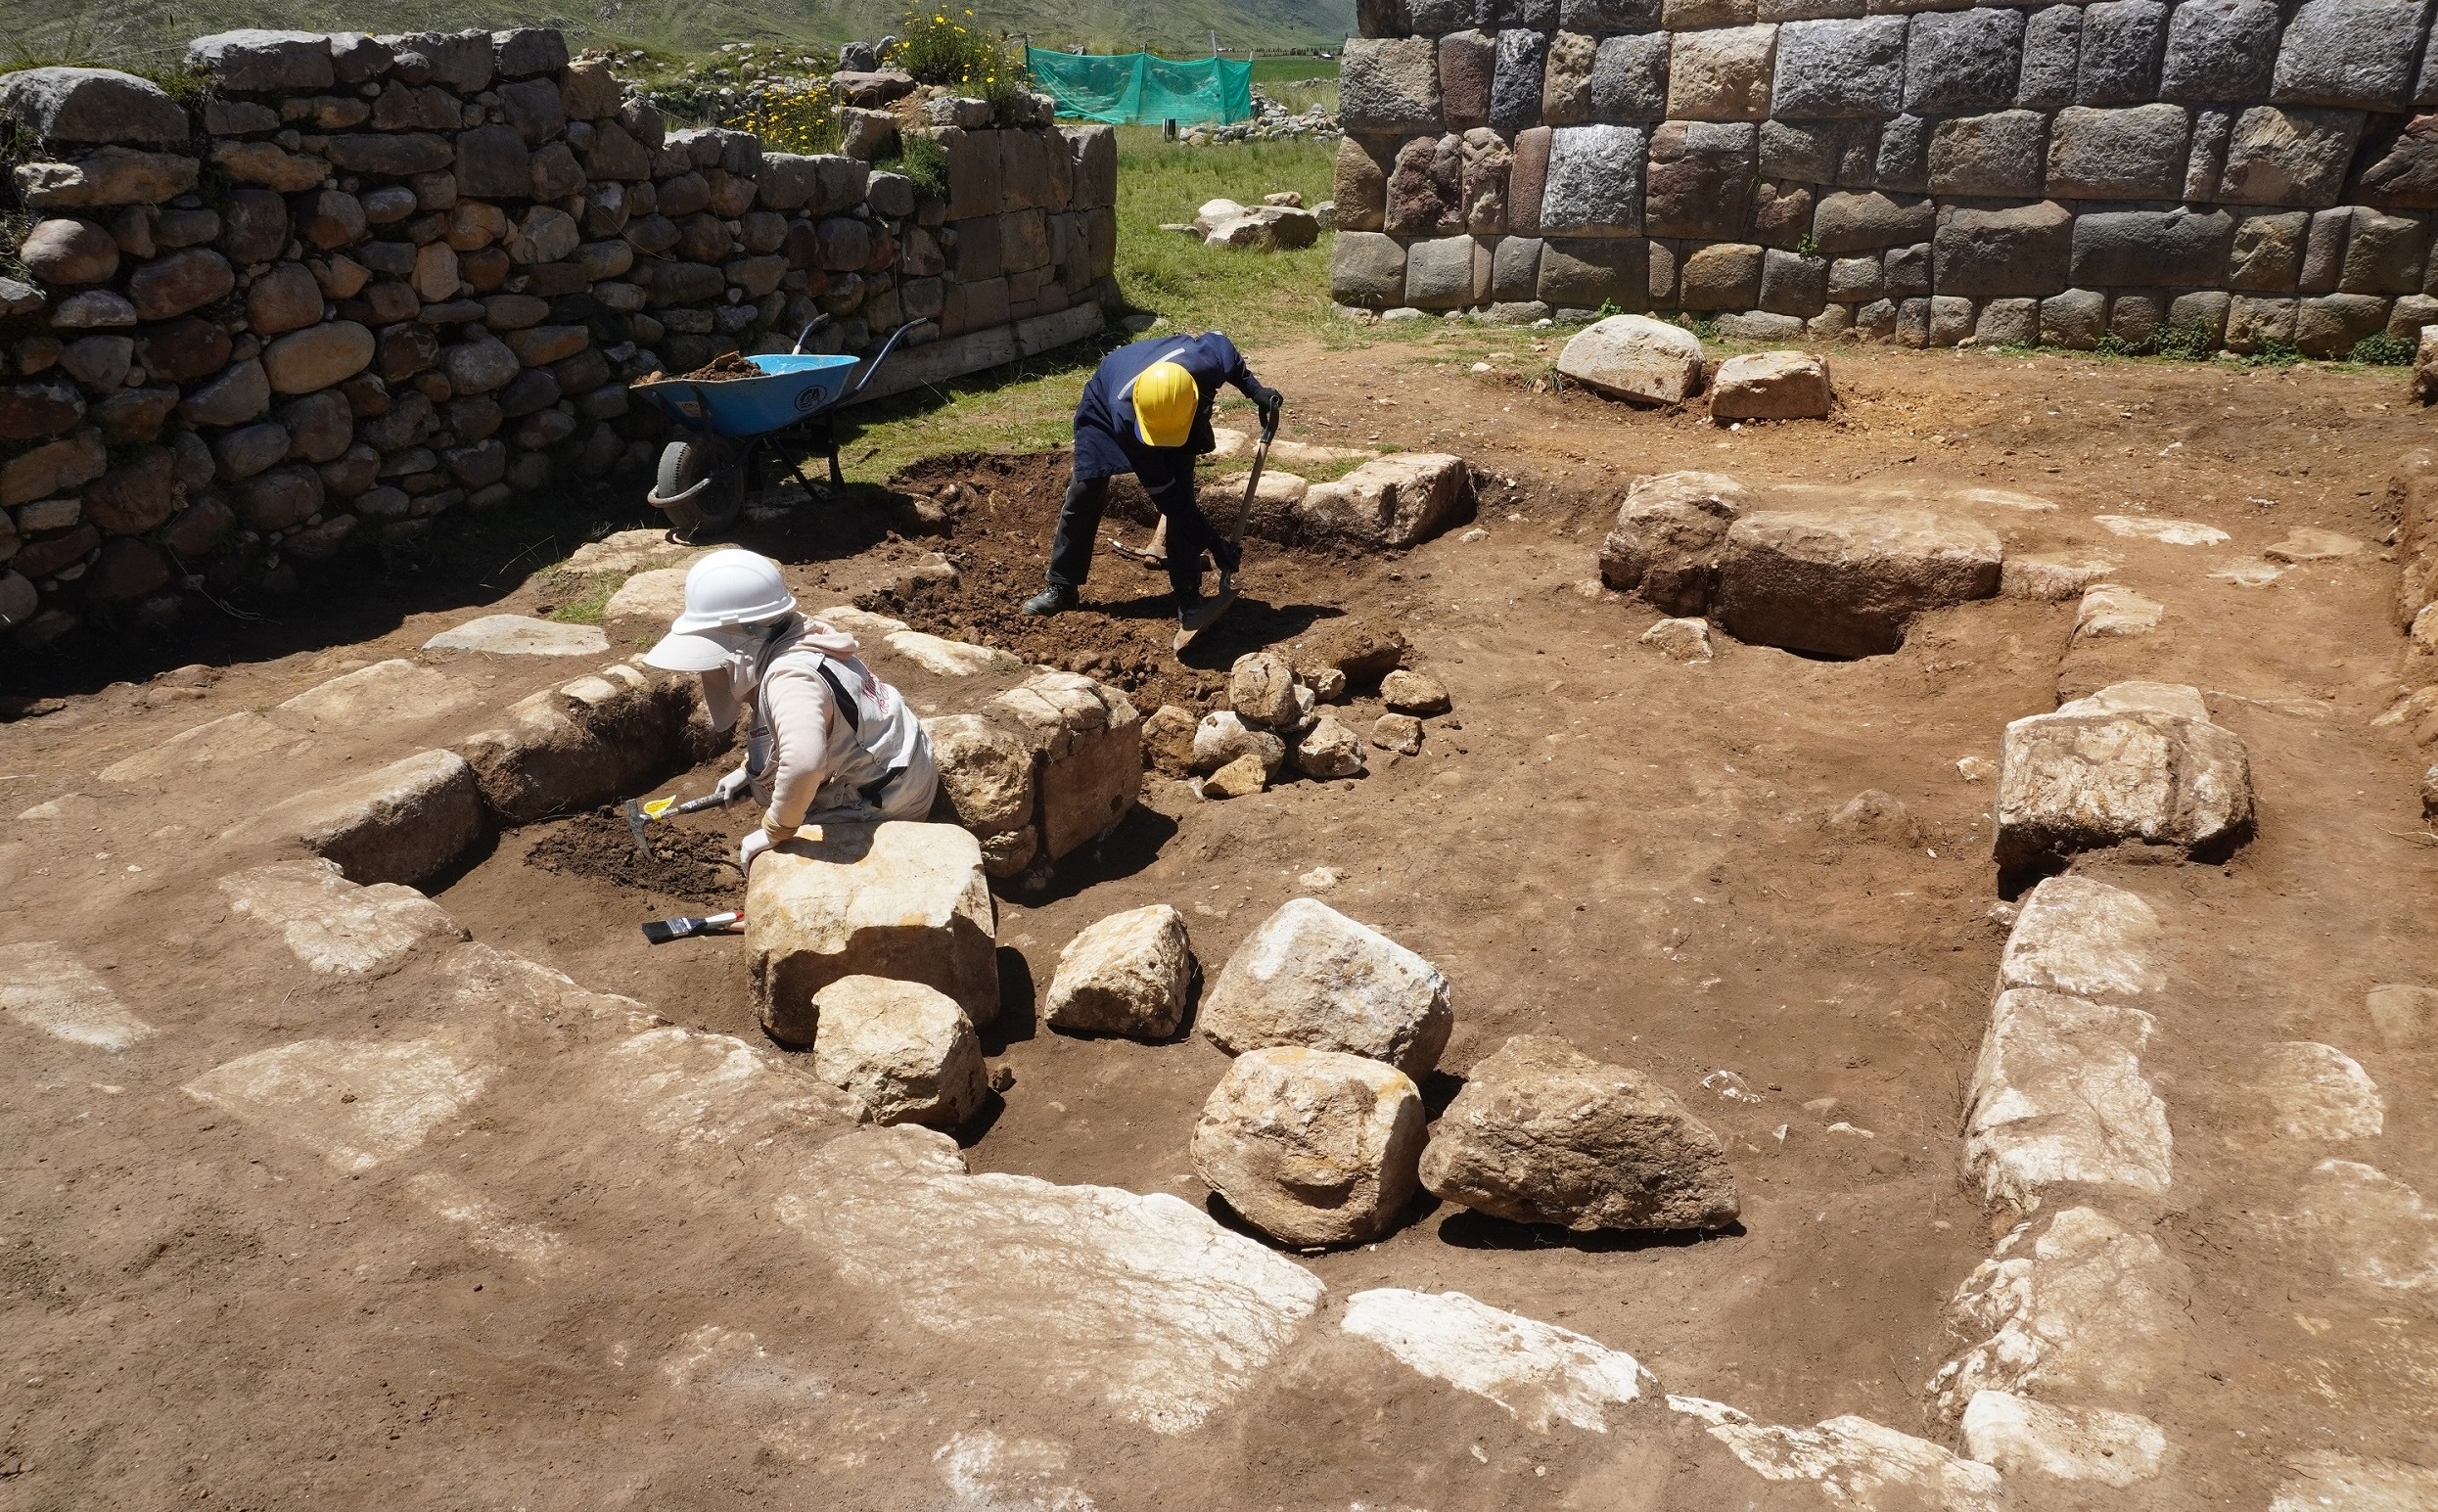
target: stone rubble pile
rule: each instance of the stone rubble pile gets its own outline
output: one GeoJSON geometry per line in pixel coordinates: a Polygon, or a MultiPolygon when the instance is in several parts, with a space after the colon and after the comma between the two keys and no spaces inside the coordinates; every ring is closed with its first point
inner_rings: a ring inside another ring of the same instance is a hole
{"type": "Polygon", "coordinates": [[[1193,222],[1162,227],[1195,237],[1211,247],[1238,250],[1278,251],[1312,246],[1323,227],[1314,213],[1303,207],[1301,194],[1286,190],[1265,196],[1263,204],[1250,207],[1228,199],[1215,199],[1202,205],[1193,222]]]}
{"type": "Polygon", "coordinates": [[[1827,363],[1815,353],[1783,350],[1742,354],[1713,366],[1697,336],[1683,327],[1635,314],[1604,318],[1569,339],[1555,363],[1559,374],[1604,394],[1642,404],[1669,406],[1684,404],[1707,385],[1711,419],[1725,425],[1756,420],[1824,419],[1831,413],[1833,398],[1827,363]]]}
{"type": "Polygon", "coordinates": [[[1344,55],[1331,286],[1340,304],[1367,308],[1679,311],[1711,316],[1737,338],[1767,342],[1852,337],[1921,346],[2045,343],[2074,347],[2291,348],[2340,358],[2373,335],[2411,340],[2438,314],[2426,218],[2438,192],[2438,78],[2413,0],[2010,5],[1798,0],[1659,6],[1593,0],[1519,5],[1416,0],[1366,6],[1344,55]]]}
{"type": "Polygon", "coordinates": [[[1189,146],[1224,145],[1237,142],[1305,139],[1322,142],[1336,141],[1343,133],[1339,117],[1317,101],[1298,114],[1258,89],[1252,92],[1253,118],[1245,121],[1196,125],[1183,132],[1180,139],[1189,146]]]}
{"type": "Polygon", "coordinates": [[[0,110],[19,143],[15,199],[31,218],[17,253],[33,282],[0,278],[0,315],[17,318],[0,364],[0,624],[44,641],[87,619],[168,621],[190,586],[225,593],[293,586],[299,568],[346,550],[397,545],[552,484],[648,463],[665,422],[626,386],[652,372],[686,372],[724,352],[785,350],[816,319],[810,349],[866,353],[905,322],[915,350],[874,390],[1006,361],[1009,346],[1034,352],[1096,331],[1115,246],[1115,138],[1107,127],[918,126],[949,159],[944,198],[853,157],[770,153],[749,132],[673,129],[597,55],[571,59],[558,31],[526,29],[383,36],[239,30],[197,39],[188,52],[206,86],[192,111],[147,80],[105,69],[40,68],[0,75],[0,110]]]}

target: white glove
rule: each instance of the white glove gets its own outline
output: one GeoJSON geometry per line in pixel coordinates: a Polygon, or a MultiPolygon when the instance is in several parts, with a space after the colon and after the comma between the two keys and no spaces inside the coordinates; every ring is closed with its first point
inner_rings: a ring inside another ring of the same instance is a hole
{"type": "Polygon", "coordinates": [[[749,879],[752,865],[757,857],[770,848],[774,842],[767,830],[758,827],[745,835],[741,841],[738,855],[740,869],[749,879]]]}
{"type": "Polygon", "coordinates": [[[713,793],[724,804],[734,802],[750,789],[752,781],[751,774],[742,763],[738,768],[724,775],[715,783],[713,793]]]}

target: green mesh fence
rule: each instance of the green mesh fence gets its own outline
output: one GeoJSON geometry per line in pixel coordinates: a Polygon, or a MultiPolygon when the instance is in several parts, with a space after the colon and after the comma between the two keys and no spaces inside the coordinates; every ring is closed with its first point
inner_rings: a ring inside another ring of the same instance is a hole
{"type": "Polygon", "coordinates": [[[1083,56],[1027,48],[1027,62],[1036,88],[1055,97],[1060,114],[1112,123],[1158,123],[1173,119],[1182,123],[1232,122],[1251,117],[1251,63],[1217,59],[1180,62],[1144,54],[1083,56]]]}

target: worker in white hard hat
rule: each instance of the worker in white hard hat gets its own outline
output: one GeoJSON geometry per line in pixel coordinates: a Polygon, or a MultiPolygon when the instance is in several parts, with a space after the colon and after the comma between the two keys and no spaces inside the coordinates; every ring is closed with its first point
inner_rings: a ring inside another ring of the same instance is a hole
{"type": "Polygon", "coordinates": [[[1181,643],[1222,615],[1234,596],[1233,575],[1240,564],[1240,549],[1200,511],[1194,488],[1195,459],[1215,449],[1211,414],[1219,387],[1230,383],[1255,402],[1266,426],[1274,426],[1283,398],[1257,379],[1232,342],[1220,332],[1149,339],[1121,347],[1104,358],[1080,397],[1074,420],[1074,466],[1055,532],[1043,590],[1026,602],[1021,612],[1039,617],[1075,608],[1088,573],[1111,477],[1132,473],[1165,520],[1165,561],[1175,598],[1181,643]],[[1207,600],[1201,592],[1206,552],[1219,568],[1219,592],[1207,600]]]}
{"type": "Polygon", "coordinates": [[[691,567],[685,584],[685,610],[643,660],[654,667],[699,674],[708,714],[715,730],[745,720],[744,760],[713,789],[726,802],[751,793],[764,807],[763,823],[741,842],[738,864],[749,874],[756,857],[805,825],[925,819],[933,805],[938,779],[928,736],[898,691],[876,677],[860,661],[855,638],[799,611],[775,562],[755,552],[732,548],[713,552],[691,567]]]}

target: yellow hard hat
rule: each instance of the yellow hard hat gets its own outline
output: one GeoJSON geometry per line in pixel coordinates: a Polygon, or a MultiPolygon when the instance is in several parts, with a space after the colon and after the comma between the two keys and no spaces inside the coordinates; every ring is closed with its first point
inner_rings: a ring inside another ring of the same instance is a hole
{"type": "Polygon", "coordinates": [[[1132,387],[1132,403],[1139,434],[1145,444],[1169,449],[1186,444],[1200,401],[1199,388],[1187,370],[1173,361],[1160,361],[1141,372],[1132,387]]]}

